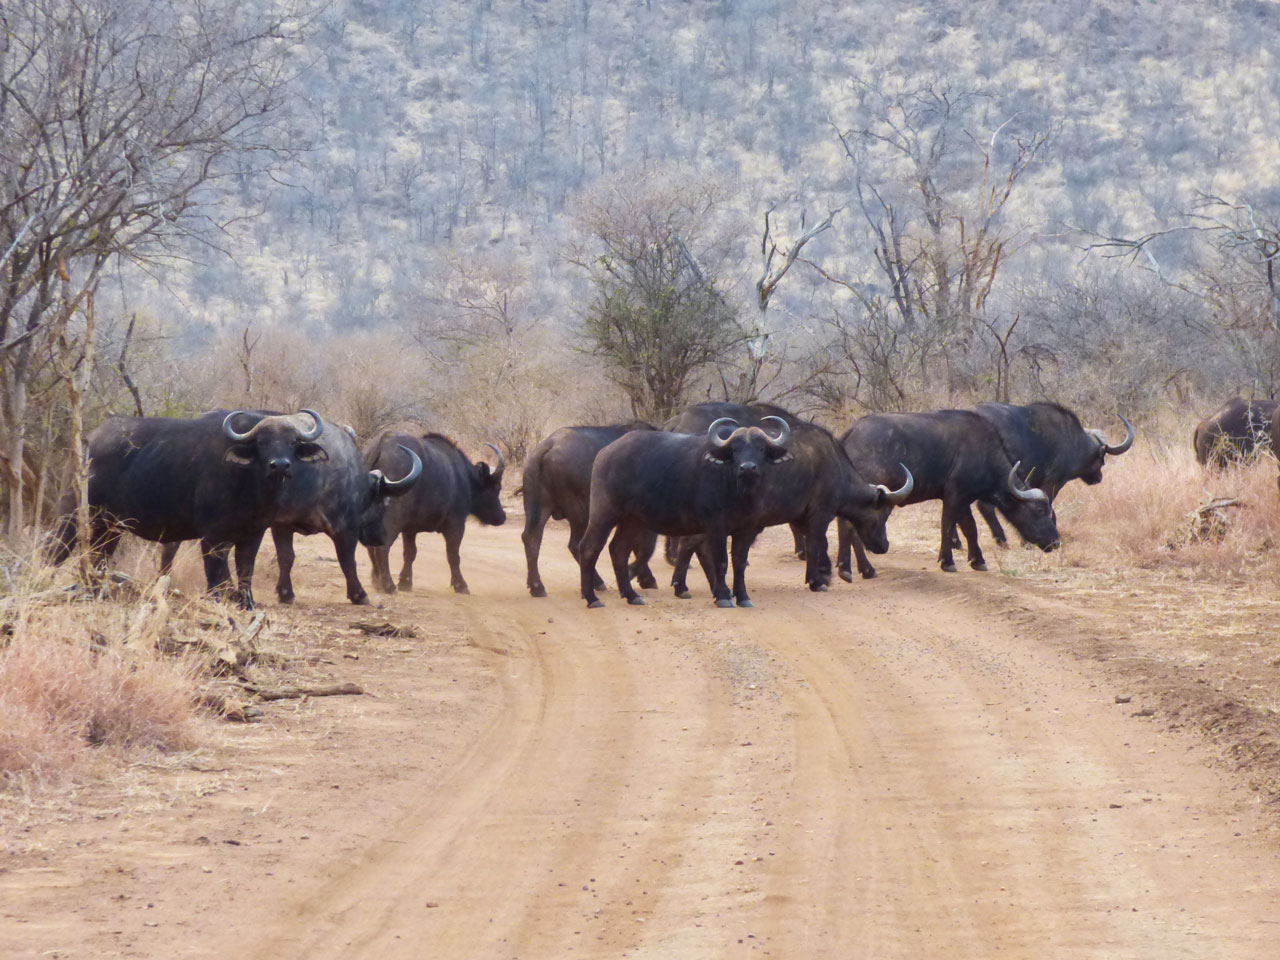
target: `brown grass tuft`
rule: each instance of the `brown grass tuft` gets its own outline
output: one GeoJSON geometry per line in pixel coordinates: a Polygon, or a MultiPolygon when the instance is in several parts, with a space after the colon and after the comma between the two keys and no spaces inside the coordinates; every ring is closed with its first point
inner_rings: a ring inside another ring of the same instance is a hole
{"type": "Polygon", "coordinates": [[[117,604],[98,602],[18,610],[7,646],[0,650],[0,784],[52,783],[89,773],[95,762],[109,753],[118,759],[140,753],[185,749],[194,743],[194,684],[190,669],[182,663],[164,659],[155,651],[153,638],[143,637],[127,647],[118,640],[126,635],[129,610],[117,604]]]}
{"type": "Polygon", "coordinates": [[[1109,459],[1103,484],[1091,488],[1077,482],[1066,486],[1055,505],[1065,545],[1062,561],[1068,565],[1115,568],[1131,566],[1150,568],[1166,566],[1199,568],[1218,573],[1274,565],[1279,558],[1275,549],[1280,542],[1280,503],[1276,462],[1267,456],[1220,471],[1203,469],[1196,462],[1184,437],[1181,443],[1171,440],[1137,445],[1125,456],[1109,459]]]}

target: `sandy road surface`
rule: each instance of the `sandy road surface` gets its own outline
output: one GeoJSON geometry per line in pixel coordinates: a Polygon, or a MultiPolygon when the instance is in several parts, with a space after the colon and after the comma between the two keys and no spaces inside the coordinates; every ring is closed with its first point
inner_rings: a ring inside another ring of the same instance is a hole
{"type": "MultiPolygon", "coordinates": [[[[397,619],[453,617],[498,679],[494,710],[458,735],[449,764],[367,787],[362,797],[372,840],[291,864],[288,880],[256,878],[250,905],[204,904],[205,923],[119,952],[123,956],[307,958],[699,958],[765,955],[787,958],[1274,958],[1280,941],[1280,853],[1255,806],[1203,766],[1188,736],[1164,731],[1113,701],[1118,690],[1098,665],[1071,657],[1072,623],[1052,624],[993,574],[940,574],[920,555],[891,554],[879,579],[812,596],[798,588],[800,565],[784,558],[785,537],[771,534],[753,554],[750,578],[755,610],[715,610],[702,585],[691,602],[651,593],[649,606],[631,609],[611,594],[606,610],[585,611],[559,530],[548,531],[542,564],[550,598],[533,601],[524,590],[518,528],[469,530],[462,557],[474,596],[446,597],[437,542],[420,551],[417,596],[395,596],[387,607],[397,619]]],[[[318,561],[315,543],[297,577],[303,601],[340,596],[335,569],[318,561]]],[[[388,758],[414,745],[388,738],[388,758]]]]}

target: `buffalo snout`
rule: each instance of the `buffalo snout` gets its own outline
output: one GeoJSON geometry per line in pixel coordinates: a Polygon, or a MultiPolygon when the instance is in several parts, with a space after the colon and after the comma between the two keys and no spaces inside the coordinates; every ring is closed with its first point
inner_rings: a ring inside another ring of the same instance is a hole
{"type": "Polygon", "coordinates": [[[276,457],[269,460],[267,464],[267,471],[268,477],[274,480],[283,480],[288,478],[291,472],[292,463],[290,458],[286,457],[276,457]]]}

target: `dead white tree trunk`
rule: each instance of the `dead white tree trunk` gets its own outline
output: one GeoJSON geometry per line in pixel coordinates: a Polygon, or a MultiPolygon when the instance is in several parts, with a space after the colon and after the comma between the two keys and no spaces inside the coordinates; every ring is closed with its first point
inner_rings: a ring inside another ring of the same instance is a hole
{"type": "Polygon", "coordinates": [[[736,399],[746,403],[757,398],[760,376],[769,357],[769,343],[772,333],[767,320],[767,312],[771,298],[782,279],[797,259],[805,245],[812,239],[832,227],[834,219],[842,208],[831,210],[824,220],[806,230],[803,210],[800,223],[801,233],[788,247],[780,248],[773,234],[771,216],[777,205],[771,204],[765,211],[761,243],[762,271],[755,285],[757,293],[756,301],[757,317],[746,344],[750,360],[739,381],[736,399]]]}

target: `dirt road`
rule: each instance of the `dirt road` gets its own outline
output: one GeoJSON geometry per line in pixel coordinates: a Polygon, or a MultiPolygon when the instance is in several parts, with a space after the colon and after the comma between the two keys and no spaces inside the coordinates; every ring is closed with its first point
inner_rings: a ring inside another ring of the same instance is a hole
{"type": "MultiPolygon", "coordinates": [[[[409,733],[377,739],[385,755],[346,758],[361,775],[332,807],[307,788],[271,789],[279,819],[261,829],[261,846],[306,824],[312,838],[336,837],[263,872],[249,860],[233,905],[192,870],[172,868],[185,839],[154,835],[133,869],[161,878],[169,895],[151,915],[158,935],[121,942],[84,928],[92,911],[45,918],[43,937],[62,930],[63,956],[327,958],[705,958],[756,954],[785,958],[1273,958],[1280,935],[1280,848],[1255,802],[1206,768],[1190,737],[1155,726],[1098,665],[1071,656],[1075,623],[1056,620],[994,574],[942,574],[921,554],[890,554],[877,580],[810,596],[780,534],[770,534],[751,556],[752,610],[715,610],[703,585],[691,602],[651,593],[648,607],[628,607],[612,595],[605,610],[585,611],[559,529],[547,532],[542,573],[552,596],[536,601],[525,593],[518,529],[469,529],[462,556],[473,596],[449,596],[437,542],[420,551],[417,595],[391,598],[387,612],[399,620],[442,623],[466,636],[470,655],[496,679],[470,721],[453,725],[428,764],[409,733]]],[[[336,569],[312,541],[297,578],[301,602],[332,606],[341,595],[336,569]]],[[[97,891],[89,890],[27,899],[27,908],[51,910],[97,891]]],[[[215,835],[201,818],[234,815],[217,806],[187,813],[187,830],[215,835]]],[[[335,724],[356,708],[348,701],[321,705],[335,724]]],[[[406,691],[418,684],[412,659],[400,666],[406,691]]]]}

